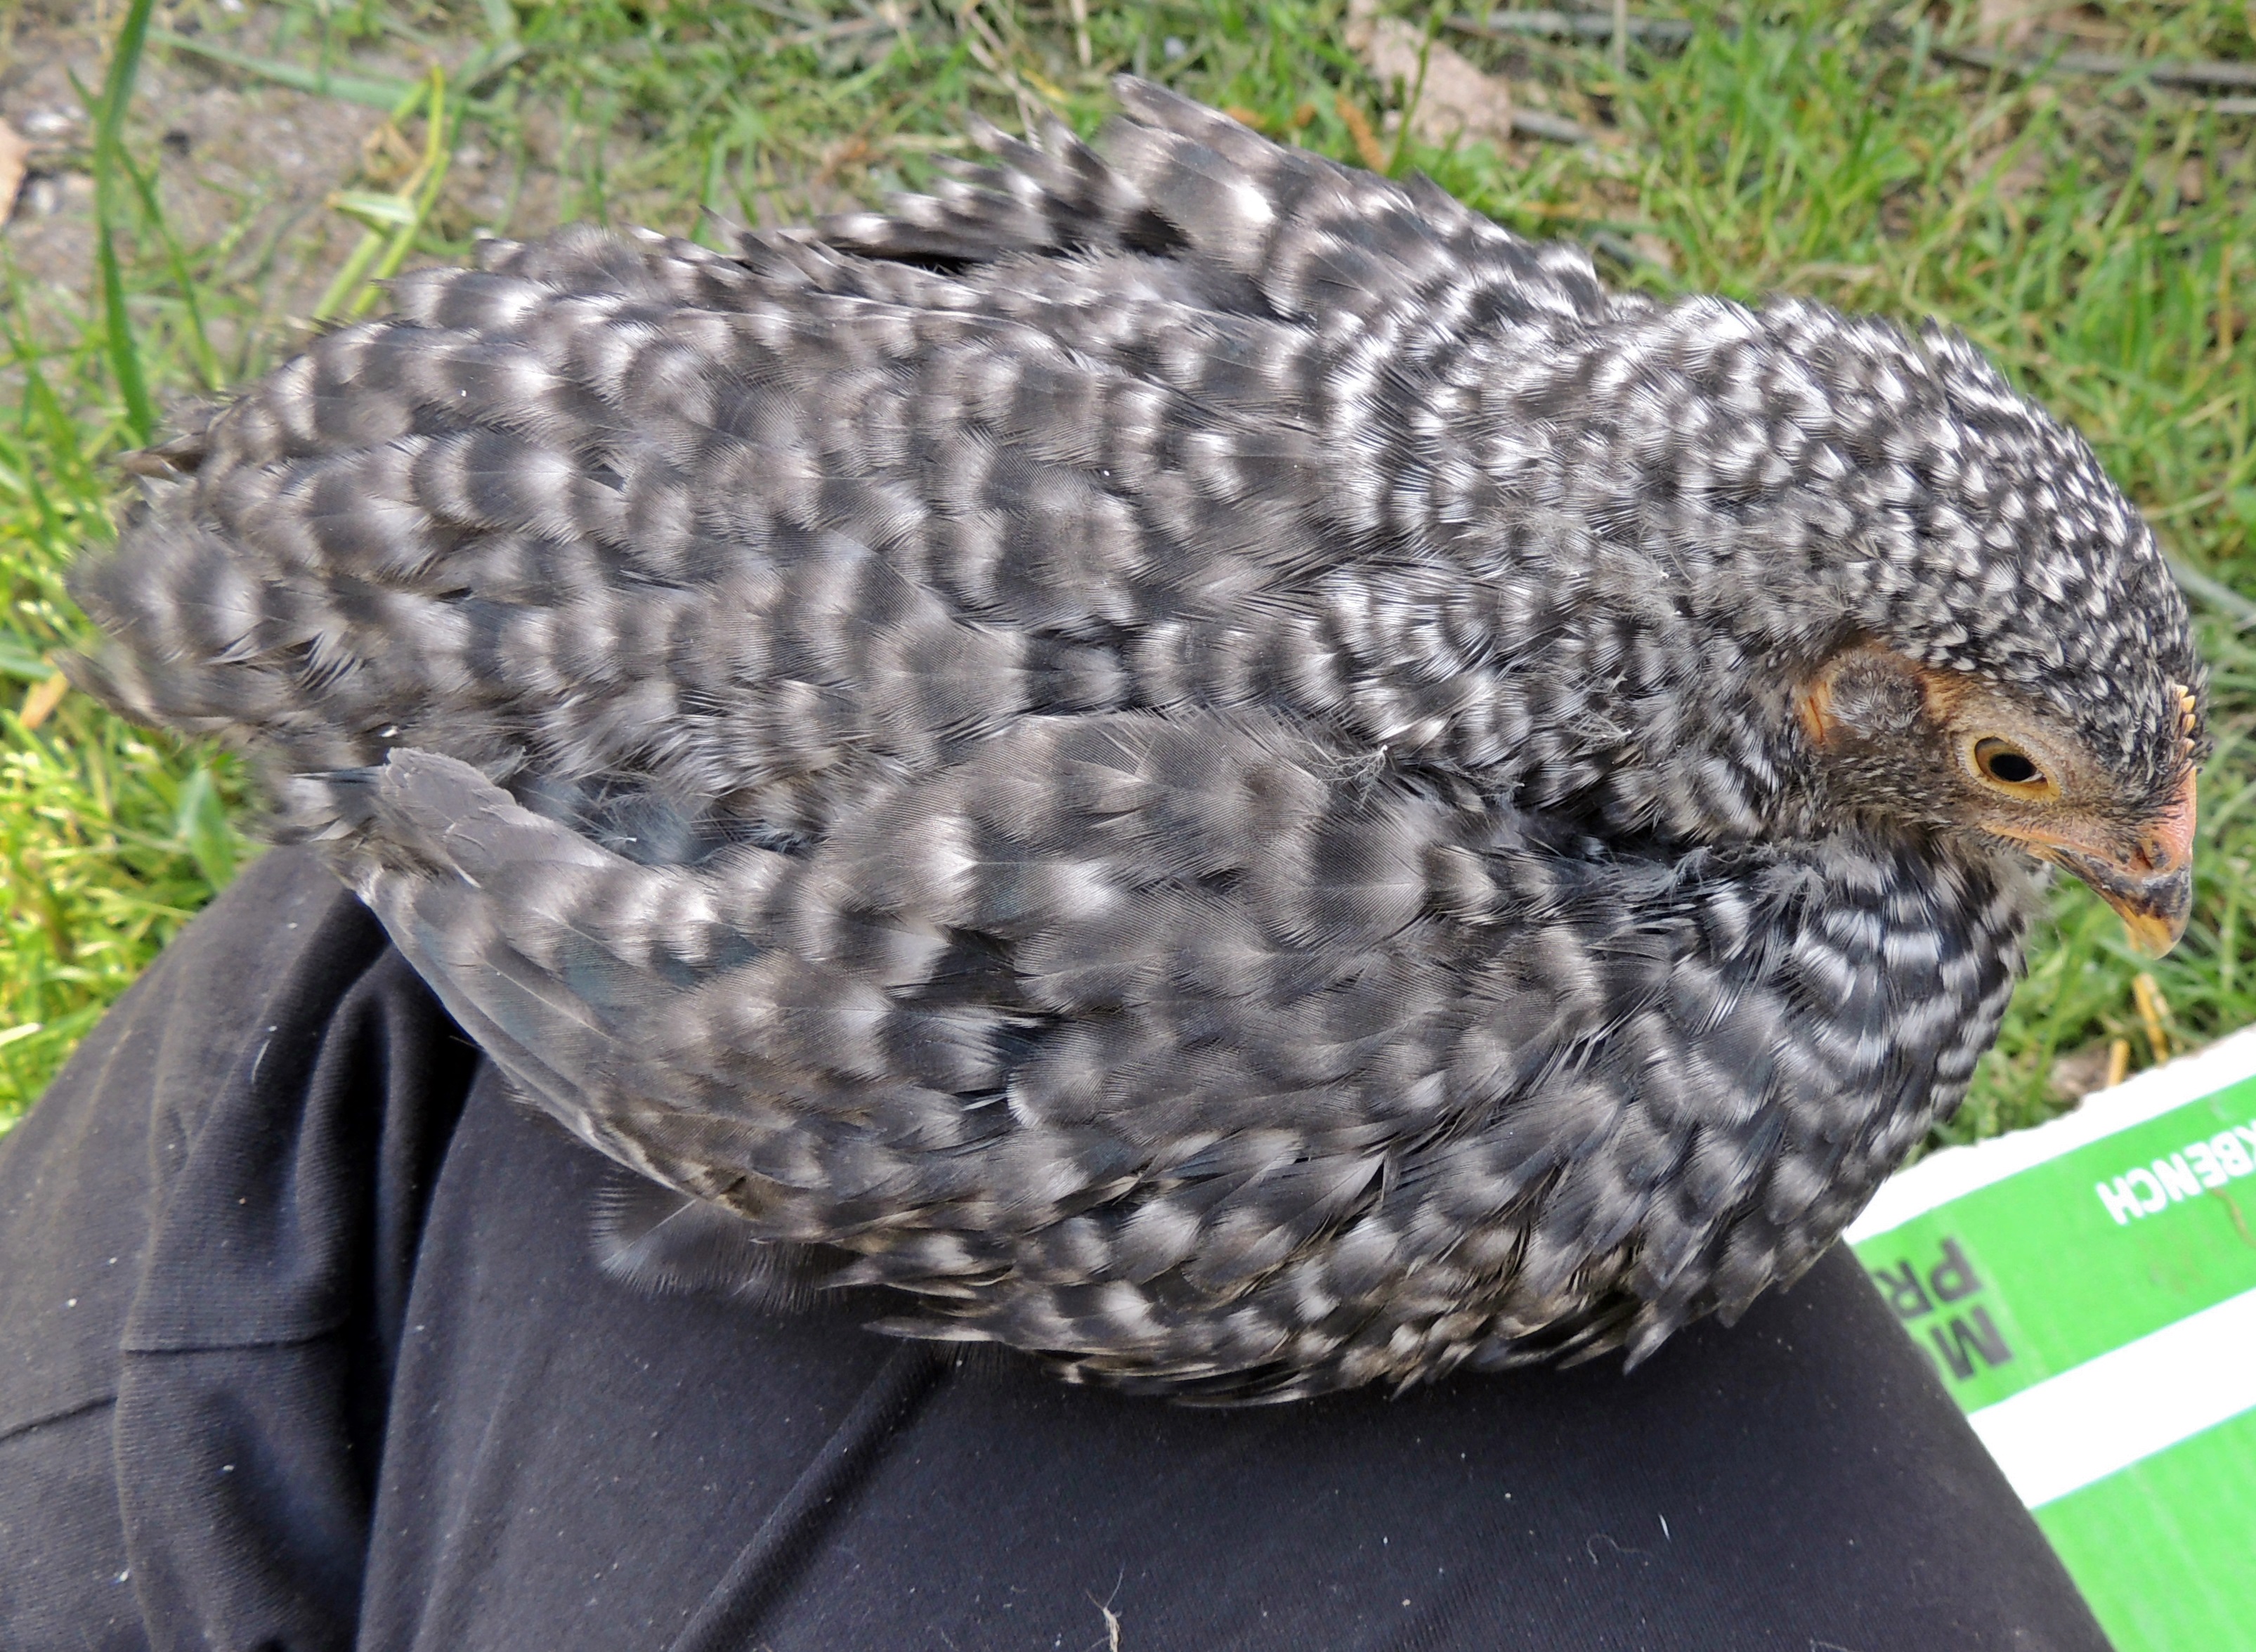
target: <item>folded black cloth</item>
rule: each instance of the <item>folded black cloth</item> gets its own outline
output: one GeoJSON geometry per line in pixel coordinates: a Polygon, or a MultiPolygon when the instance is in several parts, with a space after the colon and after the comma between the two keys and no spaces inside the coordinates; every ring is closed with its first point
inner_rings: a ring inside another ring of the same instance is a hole
{"type": "Polygon", "coordinates": [[[2045,1541],[1851,1260],[1837,1252],[1790,1294],[1765,1298],[1737,1329],[1696,1326],[1626,1378],[1611,1361],[1248,1411],[1199,1411],[1070,1388],[1011,1356],[953,1354],[864,1331],[882,1303],[849,1299],[789,1316],[711,1295],[652,1296],[605,1277],[592,1260],[590,1216],[616,1169],[511,1098],[360,908],[300,851],[257,861],[106,1020],[45,1099],[0,1147],[0,1648],[1641,1648],[1860,1652],[2106,1647],[2045,1541]]]}

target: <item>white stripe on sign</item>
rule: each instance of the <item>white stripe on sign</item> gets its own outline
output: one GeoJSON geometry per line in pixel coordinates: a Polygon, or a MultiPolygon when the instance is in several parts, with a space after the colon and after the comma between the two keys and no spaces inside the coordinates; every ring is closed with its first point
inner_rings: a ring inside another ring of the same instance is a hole
{"type": "Polygon", "coordinates": [[[2034,1510],[2256,1406],[2256,1289],[2232,1297],[1970,1414],[1969,1420],[2026,1505],[2034,1510]]]}

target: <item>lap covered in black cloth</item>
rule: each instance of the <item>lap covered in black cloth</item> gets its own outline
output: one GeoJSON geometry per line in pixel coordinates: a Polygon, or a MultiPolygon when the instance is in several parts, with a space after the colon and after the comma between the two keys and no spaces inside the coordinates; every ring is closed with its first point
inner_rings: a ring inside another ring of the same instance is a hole
{"type": "Polygon", "coordinates": [[[0,1153],[0,1647],[52,1648],[1779,1648],[1780,1652],[2104,1648],[2105,1641],[2033,1523],[1850,1258],[1837,1251],[1791,1294],[1765,1298],[1736,1330],[1699,1325],[1626,1378],[1614,1366],[1459,1378],[1397,1397],[1367,1392],[1272,1409],[1213,1413],[1069,1388],[1011,1356],[962,1359],[865,1332],[866,1301],[786,1317],[714,1296],[647,1296],[599,1273],[589,1237],[605,1162],[510,1098],[358,907],[304,853],[278,851],[254,865],[111,1014],[0,1153]]]}

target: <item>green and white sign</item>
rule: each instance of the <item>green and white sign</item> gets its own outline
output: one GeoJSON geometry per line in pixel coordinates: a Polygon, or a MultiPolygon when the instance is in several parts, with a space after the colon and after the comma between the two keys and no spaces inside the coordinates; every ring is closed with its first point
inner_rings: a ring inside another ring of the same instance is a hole
{"type": "Polygon", "coordinates": [[[2037,1517],[2121,1652],[2256,1652],[2256,1028],[2090,1098],[2075,1112],[2038,1129],[1932,1156],[1891,1180],[1846,1236],[1916,1343],[1927,1352],[2004,1472],[2037,1517]]]}

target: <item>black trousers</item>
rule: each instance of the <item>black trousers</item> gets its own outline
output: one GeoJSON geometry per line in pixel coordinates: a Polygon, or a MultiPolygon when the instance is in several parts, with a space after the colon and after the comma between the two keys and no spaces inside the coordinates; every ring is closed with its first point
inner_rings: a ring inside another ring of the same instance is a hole
{"type": "Polygon", "coordinates": [[[1629,1377],[1611,1366],[1458,1379],[1395,1398],[1374,1392],[1254,1412],[1202,1412],[1073,1389],[1006,1355],[961,1360],[864,1331],[868,1302],[782,1317],[717,1297],[652,1297],[609,1281],[590,1261],[589,1211],[611,1168],[511,1098],[356,905],[300,852],[258,861],[121,1004],[0,1152],[0,1648],[1776,1648],[1780,1652],[2104,1648],[2106,1642],[2039,1533],[1851,1259],[1840,1253],[1731,1331],[1703,1324],[1629,1377]]]}

